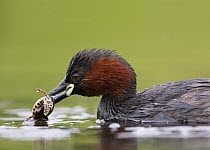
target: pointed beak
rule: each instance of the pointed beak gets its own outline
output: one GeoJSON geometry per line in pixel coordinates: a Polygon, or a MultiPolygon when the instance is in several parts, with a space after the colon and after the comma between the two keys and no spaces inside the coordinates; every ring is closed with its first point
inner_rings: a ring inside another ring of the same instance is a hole
{"type": "Polygon", "coordinates": [[[64,91],[69,84],[69,83],[66,82],[66,77],[58,84],[59,85],[47,94],[50,96],[55,96],[55,95],[60,93],[64,91]]]}
{"type": "Polygon", "coordinates": [[[57,103],[62,100],[70,96],[74,88],[74,84],[70,84],[66,82],[66,78],[64,78],[58,85],[58,86],[48,93],[48,95],[53,97],[55,103],[57,103]],[[59,94],[60,93],[62,94],[59,94]]]}

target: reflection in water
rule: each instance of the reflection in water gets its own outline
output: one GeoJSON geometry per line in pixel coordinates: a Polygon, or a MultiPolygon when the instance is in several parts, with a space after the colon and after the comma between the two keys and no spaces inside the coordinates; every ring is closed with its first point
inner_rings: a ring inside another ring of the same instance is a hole
{"type": "Polygon", "coordinates": [[[101,150],[118,150],[116,149],[125,150],[137,150],[137,139],[135,138],[129,138],[121,139],[117,138],[117,134],[123,132],[127,132],[123,129],[125,128],[120,128],[116,131],[112,131],[112,129],[108,128],[101,128],[99,131],[100,142],[101,150]]]}
{"type": "Polygon", "coordinates": [[[210,127],[208,126],[199,126],[195,127],[189,126],[179,126],[175,127],[174,126],[170,127],[143,127],[121,128],[117,129],[119,130],[115,130],[108,128],[102,128],[99,130],[100,144],[100,150],[119,150],[117,149],[124,150],[169,150],[167,149],[174,150],[205,150],[210,149],[210,127]]]}
{"type": "MultiPolygon", "coordinates": [[[[0,139],[7,141],[5,145],[10,149],[13,149],[17,142],[18,142],[22,150],[26,150],[31,149],[31,145],[27,147],[24,143],[31,143],[34,150],[56,150],[67,149],[84,150],[88,149],[107,150],[166,150],[175,150],[203,150],[210,149],[210,126],[205,125],[193,126],[152,126],[150,125],[138,127],[127,127],[123,128],[116,124],[112,124],[108,127],[92,126],[96,125],[95,120],[95,116],[86,113],[84,108],[78,107],[73,108],[60,108],[60,110],[54,114],[48,122],[48,126],[30,126],[22,125],[22,121],[27,117],[30,110],[8,110],[9,115],[14,113],[19,117],[13,118],[0,118],[0,139]],[[90,119],[92,116],[94,119],[90,119]]],[[[0,149],[2,149],[2,145],[0,145],[0,149]]]]}
{"type": "Polygon", "coordinates": [[[35,141],[33,143],[33,150],[52,150],[53,148],[53,144],[51,143],[54,143],[50,140],[46,140],[42,139],[43,140],[35,141]]]}

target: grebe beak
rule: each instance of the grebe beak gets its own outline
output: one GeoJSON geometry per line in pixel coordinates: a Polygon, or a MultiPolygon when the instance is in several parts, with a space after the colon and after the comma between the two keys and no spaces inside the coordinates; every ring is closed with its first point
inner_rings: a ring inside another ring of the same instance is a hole
{"type": "Polygon", "coordinates": [[[74,84],[70,84],[66,82],[66,78],[64,78],[58,85],[58,86],[48,93],[48,95],[53,97],[55,103],[56,103],[70,96],[74,88],[74,84]],[[59,94],[60,93],[62,94],[59,94]],[[57,94],[59,95],[56,95],[57,94]]]}
{"type": "Polygon", "coordinates": [[[58,86],[48,93],[49,96],[53,96],[60,93],[61,92],[63,92],[69,84],[69,83],[66,82],[66,76],[58,85],[58,86]]]}

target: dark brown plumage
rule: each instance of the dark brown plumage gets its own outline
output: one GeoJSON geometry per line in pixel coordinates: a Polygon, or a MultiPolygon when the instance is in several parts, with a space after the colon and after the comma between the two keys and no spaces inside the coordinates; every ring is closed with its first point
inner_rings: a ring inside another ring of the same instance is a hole
{"type": "Polygon", "coordinates": [[[84,96],[102,96],[98,109],[97,118],[101,120],[103,119],[106,123],[110,123],[115,122],[126,125],[148,123],[206,123],[210,121],[210,79],[193,79],[167,83],[155,86],[142,92],[136,93],[136,75],[133,69],[126,60],[119,56],[114,51],[93,49],[89,51],[84,50],[76,54],[72,59],[69,64],[65,78],[56,88],[49,93],[50,97],[56,95],[54,99],[56,103],[67,97],[63,94],[55,95],[66,89],[64,88],[69,84],[74,84],[74,88],[71,95],[76,94],[84,96]]]}

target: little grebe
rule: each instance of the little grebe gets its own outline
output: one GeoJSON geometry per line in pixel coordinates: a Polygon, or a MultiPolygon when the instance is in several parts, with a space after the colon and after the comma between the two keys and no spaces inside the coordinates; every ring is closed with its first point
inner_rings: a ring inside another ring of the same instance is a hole
{"type": "Polygon", "coordinates": [[[49,95],[54,97],[55,104],[56,103],[71,95],[76,94],[84,96],[102,96],[99,106],[98,105],[97,119],[103,120],[108,123],[117,122],[117,123],[126,124],[131,123],[140,124],[148,122],[153,123],[206,123],[210,121],[210,79],[201,78],[199,79],[192,79],[174,82],[170,82],[152,87],[136,94],[136,75],[133,69],[127,61],[113,51],[100,49],[100,50],[93,49],[89,51],[84,50],[77,53],[71,60],[69,64],[65,78],[55,89],[48,93],[49,95]],[[74,84],[74,88],[71,94],[67,94],[66,86],[74,84]]]}

